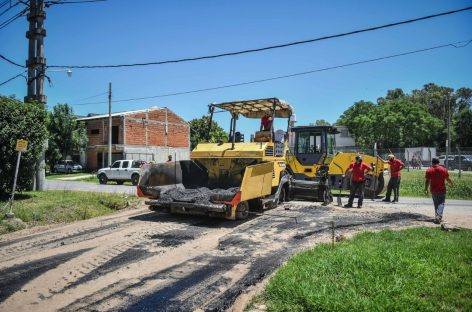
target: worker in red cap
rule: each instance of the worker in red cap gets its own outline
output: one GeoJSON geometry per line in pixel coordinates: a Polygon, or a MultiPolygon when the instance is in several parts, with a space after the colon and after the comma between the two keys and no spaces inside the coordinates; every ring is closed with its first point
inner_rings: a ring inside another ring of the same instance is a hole
{"type": "Polygon", "coordinates": [[[400,160],[396,159],[394,155],[390,154],[388,157],[388,162],[390,166],[390,178],[389,182],[387,186],[386,198],[381,201],[386,202],[391,202],[390,198],[393,189],[394,196],[393,203],[398,202],[399,198],[399,190],[401,178],[401,170],[405,167],[404,163],[400,160]]]}
{"type": "Polygon", "coordinates": [[[350,187],[350,194],[348,204],[344,205],[345,208],[352,208],[354,199],[356,193],[359,192],[358,204],[357,208],[361,208],[363,203],[365,178],[365,173],[373,170],[370,166],[363,162],[363,158],[359,155],[355,157],[355,161],[351,163],[344,173],[345,176],[349,171],[352,171],[350,187]]]}
{"type": "Polygon", "coordinates": [[[445,181],[447,181],[450,186],[454,188],[454,184],[449,176],[448,170],[443,167],[439,165],[439,158],[432,158],[432,166],[426,171],[425,176],[425,192],[428,193],[428,189],[430,188],[435,210],[435,218],[434,223],[439,224],[442,222],[444,208],[445,204],[446,194],[446,188],[445,181]]]}

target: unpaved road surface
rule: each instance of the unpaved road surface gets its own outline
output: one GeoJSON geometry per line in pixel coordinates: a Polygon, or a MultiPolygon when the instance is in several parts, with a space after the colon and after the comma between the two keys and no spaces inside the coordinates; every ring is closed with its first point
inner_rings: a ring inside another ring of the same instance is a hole
{"type": "MultiPolygon", "coordinates": [[[[336,225],[336,235],[350,235],[359,231],[427,225],[433,226],[431,200],[402,200],[402,204],[388,205],[367,200],[363,209],[346,209],[334,206],[323,207],[317,203],[301,202],[290,202],[241,222],[149,212],[146,208],[125,211],[109,216],[46,229],[32,229],[0,237],[0,311],[192,311],[199,309],[206,311],[223,311],[231,307],[239,295],[268,276],[293,253],[321,242],[329,241],[331,236],[330,224],[333,220],[336,225]]],[[[472,205],[470,201],[447,201],[446,218],[457,220],[456,224],[472,228],[472,205]]]]}
{"type": "Polygon", "coordinates": [[[80,191],[95,192],[106,193],[127,194],[131,194],[136,195],[136,186],[118,185],[114,182],[110,182],[105,185],[103,185],[96,183],[80,181],[65,180],[55,179],[46,180],[45,186],[47,190],[67,190],[80,191]]]}

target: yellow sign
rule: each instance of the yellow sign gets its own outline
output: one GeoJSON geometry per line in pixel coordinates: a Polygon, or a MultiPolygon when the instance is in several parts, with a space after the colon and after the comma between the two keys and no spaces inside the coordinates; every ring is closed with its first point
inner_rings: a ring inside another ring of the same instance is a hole
{"type": "Polygon", "coordinates": [[[16,151],[21,152],[23,152],[27,150],[28,142],[28,141],[20,139],[18,141],[17,139],[16,146],[16,151]]]}

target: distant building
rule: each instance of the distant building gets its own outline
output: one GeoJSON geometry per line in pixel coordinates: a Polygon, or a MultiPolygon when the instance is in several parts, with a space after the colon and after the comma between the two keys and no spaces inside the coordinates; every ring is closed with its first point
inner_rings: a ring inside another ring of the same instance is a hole
{"type": "MultiPolygon", "coordinates": [[[[129,159],[162,162],[166,161],[171,154],[175,160],[189,159],[190,153],[190,128],[187,122],[167,108],[153,107],[149,109],[112,113],[112,161],[123,159],[129,159]]],[[[93,170],[108,166],[108,114],[96,115],[90,114],[86,117],[78,118],[78,121],[86,123],[88,142],[85,152],[85,157],[81,157],[86,169],[93,170]]]]}
{"type": "Polygon", "coordinates": [[[356,146],[354,136],[351,134],[346,126],[338,125],[334,126],[336,127],[339,133],[335,135],[336,145],[336,147],[341,148],[354,147],[356,146]]]}

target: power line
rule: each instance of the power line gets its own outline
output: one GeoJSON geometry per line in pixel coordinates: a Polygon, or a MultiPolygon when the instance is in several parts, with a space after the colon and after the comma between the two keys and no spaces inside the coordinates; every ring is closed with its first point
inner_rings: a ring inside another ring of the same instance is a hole
{"type": "Polygon", "coordinates": [[[13,65],[20,67],[25,68],[26,66],[21,65],[15,62],[0,54],[0,58],[13,65]]]}
{"type": "Polygon", "coordinates": [[[109,93],[107,92],[102,92],[102,93],[95,95],[84,98],[78,100],[76,101],[81,101],[89,99],[98,97],[109,93]]]}
{"type": "MultiPolygon", "coordinates": [[[[167,97],[209,91],[234,87],[259,83],[305,75],[326,71],[348,67],[362,64],[384,60],[413,54],[420,53],[443,48],[448,47],[461,48],[465,47],[471,43],[472,39],[469,40],[456,42],[412,51],[410,51],[391,55],[350,63],[312,70],[279,76],[244,82],[225,85],[201,89],[192,90],[151,96],[117,100],[112,101],[115,102],[113,103],[134,101],[157,98],[167,97]]],[[[107,103],[109,102],[96,102],[73,104],[71,105],[75,106],[90,105],[107,103]]]]}
{"type": "Polygon", "coordinates": [[[472,10],[472,6],[464,8],[416,18],[367,28],[331,35],[305,40],[258,48],[224,53],[205,56],[184,58],[182,59],[158,61],[154,62],[110,65],[53,65],[47,67],[56,68],[74,68],[78,69],[105,68],[130,67],[156,65],[194,61],[207,59],[211,59],[244,54],[258,52],[304,44],[330,39],[343,37],[366,32],[378,30],[411,23],[434,18],[453,14],[469,10],[472,10]]]}
{"type": "Polygon", "coordinates": [[[71,4],[92,3],[90,2],[104,2],[108,0],[84,0],[82,1],[47,1],[44,3],[46,7],[49,7],[53,5],[71,4]]]}
{"type": "Polygon", "coordinates": [[[16,6],[22,2],[19,1],[15,3],[16,4],[11,5],[6,9],[0,13],[0,16],[4,15],[4,14],[16,6]]]}
{"type": "Polygon", "coordinates": [[[26,79],[27,79],[24,75],[25,72],[26,74],[26,71],[24,71],[11,78],[5,81],[0,83],[0,87],[1,86],[21,76],[22,76],[26,79]]]}
{"type": "Polygon", "coordinates": [[[0,30],[4,28],[16,20],[21,17],[27,12],[29,8],[26,8],[21,11],[8,19],[2,23],[0,25],[0,30]]]}

